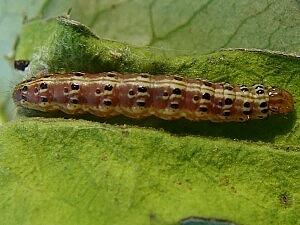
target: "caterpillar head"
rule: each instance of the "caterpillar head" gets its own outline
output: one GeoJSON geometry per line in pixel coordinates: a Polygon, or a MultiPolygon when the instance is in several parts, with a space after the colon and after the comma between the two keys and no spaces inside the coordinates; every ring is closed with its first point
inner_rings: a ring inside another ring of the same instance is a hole
{"type": "Polygon", "coordinates": [[[27,102],[28,98],[28,87],[29,86],[20,84],[16,86],[13,92],[12,96],[13,100],[16,105],[22,105],[22,103],[27,102]]]}
{"type": "Polygon", "coordinates": [[[268,90],[269,100],[269,108],[272,113],[277,114],[286,114],[294,110],[294,101],[292,95],[288,92],[284,90],[272,87],[268,90]]]}
{"type": "Polygon", "coordinates": [[[39,85],[46,90],[45,83],[38,83],[36,84],[31,82],[31,80],[27,80],[17,85],[14,90],[12,96],[12,98],[14,102],[17,106],[21,106],[29,108],[33,108],[36,109],[41,110],[44,108],[41,106],[47,106],[48,103],[47,100],[49,97],[47,93],[45,92],[42,97],[41,95],[40,97],[39,89],[41,89],[42,88],[37,88],[37,85],[39,85]]]}

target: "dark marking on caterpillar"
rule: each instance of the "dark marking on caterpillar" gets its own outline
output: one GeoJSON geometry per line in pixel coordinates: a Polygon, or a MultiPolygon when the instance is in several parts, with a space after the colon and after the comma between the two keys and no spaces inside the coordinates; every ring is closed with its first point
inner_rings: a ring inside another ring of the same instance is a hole
{"type": "Polygon", "coordinates": [[[193,97],[194,101],[198,101],[199,100],[199,96],[196,95],[193,97]]]}
{"type": "Polygon", "coordinates": [[[183,77],[178,76],[174,76],[174,79],[179,81],[183,81],[183,77]]]}
{"type": "Polygon", "coordinates": [[[109,106],[113,105],[112,104],[112,101],[108,99],[106,99],[103,101],[104,105],[109,106]]]}
{"type": "Polygon", "coordinates": [[[111,72],[93,74],[76,72],[69,74],[47,74],[47,76],[26,80],[16,86],[13,95],[13,99],[16,104],[23,107],[43,111],[62,111],[68,114],[80,114],[89,113],[101,117],[108,117],[120,114],[133,118],[143,118],[153,115],[160,118],[168,120],[183,118],[195,121],[204,120],[209,120],[213,122],[226,122],[233,121],[240,122],[255,119],[261,119],[273,114],[286,114],[292,111],[294,107],[294,103],[292,95],[288,92],[279,88],[267,87],[260,84],[252,86],[212,83],[208,81],[199,79],[178,78],[177,76],[154,76],[147,74],[134,74],[111,72]]]}
{"type": "Polygon", "coordinates": [[[72,83],[71,85],[71,89],[74,90],[79,90],[80,86],[78,83],[72,83]]]}
{"type": "Polygon", "coordinates": [[[174,109],[178,109],[179,108],[179,104],[176,102],[171,102],[170,107],[174,109]]]}
{"type": "Polygon", "coordinates": [[[199,111],[203,112],[207,112],[208,110],[208,108],[206,107],[199,107],[199,111]]]}
{"type": "Polygon", "coordinates": [[[208,81],[203,81],[204,85],[207,85],[205,86],[211,87],[212,85],[212,83],[208,81]]]}
{"type": "Polygon", "coordinates": [[[139,86],[138,89],[139,92],[147,92],[147,88],[144,86],[139,86]]]}
{"type": "Polygon", "coordinates": [[[249,108],[250,106],[250,102],[245,102],[244,105],[245,108],[249,108]]]}
{"type": "Polygon", "coordinates": [[[22,87],[22,92],[27,92],[28,88],[26,85],[22,87]]]}
{"type": "Polygon", "coordinates": [[[72,73],[76,76],[84,76],[85,74],[86,73],[78,72],[74,72],[72,73]]]}
{"type": "Polygon", "coordinates": [[[78,104],[79,102],[80,101],[76,98],[70,98],[70,102],[73,104],[78,104]]]}
{"type": "Polygon", "coordinates": [[[113,88],[114,87],[110,84],[106,84],[104,89],[108,91],[111,91],[113,88]]]}
{"type": "Polygon", "coordinates": [[[230,116],[230,111],[226,111],[222,114],[227,117],[228,116],[230,116]]]}
{"type": "Polygon", "coordinates": [[[202,96],[203,99],[210,100],[210,94],[208,93],[204,93],[202,96]]]}
{"type": "Polygon", "coordinates": [[[181,95],[181,90],[179,88],[175,88],[174,90],[173,88],[173,94],[177,95],[181,95]]]}
{"type": "Polygon", "coordinates": [[[138,100],[137,103],[138,106],[143,107],[146,105],[146,102],[142,100],[138,100]]]}
{"type": "Polygon", "coordinates": [[[40,85],[40,89],[47,89],[47,85],[48,87],[47,83],[43,82],[41,83],[40,83],[39,87],[40,85]]]}

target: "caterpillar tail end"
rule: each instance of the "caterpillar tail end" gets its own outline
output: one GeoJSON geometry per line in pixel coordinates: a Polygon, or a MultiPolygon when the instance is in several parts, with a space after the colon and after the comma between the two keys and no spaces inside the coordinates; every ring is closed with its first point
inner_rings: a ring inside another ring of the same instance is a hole
{"type": "Polygon", "coordinates": [[[270,88],[269,91],[269,107],[270,111],[274,114],[288,114],[288,113],[293,111],[294,109],[294,100],[292,95],[288,92],[287,91],[276,88],[270,88]]]}

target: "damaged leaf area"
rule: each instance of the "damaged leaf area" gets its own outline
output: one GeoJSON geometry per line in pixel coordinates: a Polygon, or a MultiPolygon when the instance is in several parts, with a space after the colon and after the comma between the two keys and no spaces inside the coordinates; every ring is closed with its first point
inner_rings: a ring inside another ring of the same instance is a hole
{"type": "Polygon", "coordinates": [[[177,74],[188,77],[199,77],[214,81],[251,84],[260,83],[281,87],[291,92],[295,99],[296,103],[294,112],[286,116],[276,116],[263,120],[244,123],[214,124],[209,122],[165,121],[152,118],[140,121],[132,120],[120,117],[107,120],[88,117],[83,119],[41,118],[50,116],[46,113],[22,112],[23,118],[5,124],[0,130],[0,213],[5,224],[60,224],[185,224],[296,224],[299,207],[299,192],[297,188],[299,164],[299,144],[300,132],[299,123],[300,111],[298,103],[300,99],[300,68],[299,57],[275,52],[242,49],[218,51],[207,55],[180,55],[174,56],[167,51],[161,49],[138,47],[119,42],[99,38],[86,27],[74,21],[61,17],[44,21],[34,21],[25,26],[17,48],[16,59],[31,60],[28,68],[30,76],[34,76],[41,70],[52,72],[84,71],[91,72],[112,71],[160,74],[177,74]],[[185,219],[186,218],[207,218],[205,219],[185,219]]]}

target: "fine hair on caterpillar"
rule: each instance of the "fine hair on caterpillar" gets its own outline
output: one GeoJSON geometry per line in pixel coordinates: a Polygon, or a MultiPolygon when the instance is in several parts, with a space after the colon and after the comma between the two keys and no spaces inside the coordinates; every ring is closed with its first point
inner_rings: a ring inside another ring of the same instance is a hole
{"type": "Polygon", "coordinates": [[[172,120],[182,118],[194,121],[207,120],[214,122],[228,122],[232,121],[239,122],[255,119],[262,119],[272,114],[286,114],[292,111],[294,107],[294,103],[292,95],[288,92],[278,88],[266,87],[262,84],[256,84],[251,86],[241,85],[232,85],[228,83],[213,83],[206,80],[185,78],[173,75],[168,76],[162,75],[153,76],[145,73],[129,73],[107,72],[94,74],[78,72],[71,73],[48,74],[24,81],[16,86],[13,95],[13,99],[16,105],[27,108],[42,111],[61,111],[68,114],[84,114],[89,113],[101,117],[109,117],[121,114],[129,117],[138,119],[154,115],[155,116],[167,120],[172,120]]]}

